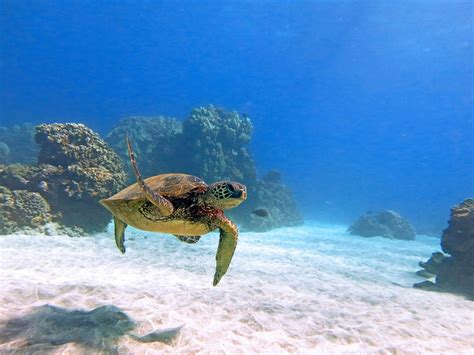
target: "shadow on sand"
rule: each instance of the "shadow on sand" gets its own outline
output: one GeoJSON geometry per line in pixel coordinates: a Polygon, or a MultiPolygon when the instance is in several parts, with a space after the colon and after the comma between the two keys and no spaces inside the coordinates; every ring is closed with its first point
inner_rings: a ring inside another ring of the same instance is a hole
{"type": "Polygon", "coordinates": [[[136,328],[136,323],[116,306],[108,305],[99,307],[90,311],[78,310],[70,310],[50,305],[44,305],[34,309],[31,313],[24,316],[10,319],[0,324],[0,344],[13,342],[10,351],[44,351],[53,350],[55,347],[69,343],[74,343],[86,349],[93,351],[104,351],[110,353],[118,352],[115,345],[121,336],[127,335],[140,342],[161,342],[172,346],[179,334],[182,326],[154,332],[141,336],[128,334],[136,328]]]}

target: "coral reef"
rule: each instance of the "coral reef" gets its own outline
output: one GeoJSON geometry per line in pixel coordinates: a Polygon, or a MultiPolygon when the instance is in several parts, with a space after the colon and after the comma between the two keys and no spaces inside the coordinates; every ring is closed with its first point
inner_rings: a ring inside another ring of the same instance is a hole
{"type": "Polygon", "coordinates": [[[442,250],[450,255],[454,258],[462,262],[472,262],[474,266],[474,261],[472,257],[474,254],[474,199],[466,199],[464,202],[452,208],[450,219],[448,223],[448,228],[443,231],[441,243],[442,250]]]}
{"type": "Polygon", "coordinates": [[[7,234],[12,233],[24,227],[37,228],[51,221],[51,213],[49,204],[39,193],[22,190],[16,190],[12,191],[3,186],[0,186],[0,234],[7,234]]]}
{"type": "MultiPolygon", "coordinates": [[[[144,176],[150,176],[172,171],[179,172],[184,171],[190,174],[197,175],[208,181],[224,180],[232,178],[244,182],[256,182],[256,175],[254,163],[246,147],[251,138],[252,126],[250,120],[239,116],[237,112],[227,112],[220,108],[209,106],[194,109],[188,118],[182,123],[176,119],[161,116],[153,117],[147,117],[137,116],[124,119],[106,136],[106,140],[124,161],[128,162],[128,156],[124,136],[129,135],[133,143],[135,152],[138,158],[141,171],[144,176]]],[[[129,172],[129,165],[126,164],[129,172]]]]}
{"type": "MultiPolygon", "coordinates": [[[[276,228],[290,226],[294,226],[304,223],[300,215],[290,190],[282,183],[280,172],[273,170],[264,175],[261,180],[258,180],[255,186],[250,186],[249,200],[245,204],[242,209],[236,210],[235,217],[246,229],[254,231],[265,231],[276,228]],[[255,210],[261,210],[266,211],[268,215],[259,216],[258,214],[251,212],[255,210]]],[[[229,215],[234,215],[231,211],[229,215]]]]}
{"type": "Polygon", "coordinates": [[[272,170],[261,180],[257,180],[256,167],[248,148],[253,129],[250,119],[235,112],[230,112],[215,106],[195,108],[187,119],[182,123],[177,120],[163,117],[132,117],[122,120],[107,136],[107,141],[128,164],[124,135],[128,134],[132,139],[138,158],[138,162],[143,176],[151,176],[167,172],[183,172],[201,177],[208,183],[223,180],[233,180],[247,184],[249,199],[237,209],[229,211],[230,216],[249,229],[262,231],[277,227],[290,226],[303,223],[291,193],[281,181],[281,173],[272,170]],[[253,209],[266,208],[269,212],[269,216],[264,218],[252,214],[253,209]]]}
{"type": "Polygon", "coordinates": [[[134,176],[130,167],[125,138],[128,134],[133,143],[135,153],[138,157],[141,171],[144,176],[151,176],[170,171],[176,171],[174,156],[179,149],[177,137],[182,133],[182,126],[181,122],[175,119],[161,116],[153,117],[133,116],[121,120],[115,128],[107,134],[105,140],[126,163],[125,168],[131,178],[134,176]]]}
{"type": "Polygon", "coordinates": [[[24,123],[19,125],[15,125],[11,127],[0,127],[0,164],[14,163],[31,164],[35,165],[38,151],[38,147],[34,140],[35,126],[30,123],[24,123]]]}
{"type": "Polygon", "coordinates": [[[443,258],[441,264],[436,271],[436,283],[426,282],[415,284],[414,287],[430,290],[458,293],[474,296],[474,261],[473,257],[474,253],[474,199],[468,199],[451,209],[451,217],[448,223],[448,228],[443,231],[441,246],[442,250],[451,256],[443,258]]]}
{"type": "Polygon", "coordinates": [[[177,156],[179,163],[177,167],[194,175],[198,175],[206,181],[231,180],[236,180],[250,186],[256,184],[256,168],[246,144],[250,143],[253,127],[249,118],[240,116],[236,111],[229,112],[211,105],[207,107],[195,108],[184,122],[182,135],[178,137],[180,150],[177,156]]]}
{"type": "MultiPolygon", "coordinates": [[[[194,109],[183,123],[175,119],[163,117],[130,117],[123,120],[105,137],[116,153],[96,134],[82,124],[44,124],[37,127],[33,142],[32,125],[15,126],[10,129],[0,128],[0,162],[9,162],[18,160],[9,146],[11,141],[21,141],[24,146],[17,150],[28,156],[27,165],[18,164],[0,165],[0,185],[14,192],[20,190],[38,194],[46,200],[51,212],[49,220],[59,223],[58,228],[75,228],[71,233],[100,231],[106,226],[110,218],[109,213],[96,202],[118,191],[126,184],[127,176],[123,169],[122,160],[126,161],[126,170],[131,172],[125,142],[125,135],[131,136],[143,176],[151,176],[167,172],[184,172],[202,177],[209,183],[221,180],[235,180],[248,185],[249,199],[243,207],[230,213],[241,223],[249,229],[262,231],[278,227],[295,225],[302,222],[291,193],[281,181],[281,173],[272,170],[262,180],[257,179],[255,164],[247,147],[252,135],[253,127],[248,117],[210,105],[194,109]],[[260,208],[269,212],[265,217],[252,214],[253,210],[260,208]]],[[[8,229],[12,231],[29,225],[20,222],[8,229]]],[[[129,174],[129,182],[133,182],[133,174],[129,174]]],[[[9,219],[8,215],[4,212],[4,218],[9,219]]]]}
{"type": "Polygon", "coordinates": [[[349,227],[348,231],[353,235],[357,235],[365,237],[371,237],[380,236],[392,239],[415,240],[415,232],[412,226],[396,212],[388,210],[385,210],[376,215],[370,214],[368,213],[362,216],[349,227]]]}
{"type": "MultiPolygon", "coordinates": [[[[110,215],[97,202],[102,198],[107,197],[121,189],[125,185],[126,176],[120,159],[97,134],[82,124],[45,124],[37,127],[35,138],[40,147],[37,166],[32,166],[17,164],[0,166],[0,185],[12,190],[25,190],[39,194],[47,201],[53,216],[52,220],[58,223],[62,226],[74,228],[75,233],[79,230],[75,227],[81,228],[84,232],[94,232],[103,230],[110,220],[110,215]]],[[[25,224],[18,224],[17,228],[21,228],[25,224]]]]}

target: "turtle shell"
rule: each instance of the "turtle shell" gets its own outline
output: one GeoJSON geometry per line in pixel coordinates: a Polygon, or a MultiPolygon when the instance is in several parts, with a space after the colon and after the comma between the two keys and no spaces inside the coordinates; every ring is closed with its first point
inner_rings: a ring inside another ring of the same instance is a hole
{"type": "MultiPolygon", "coordinates": [[[[201,179],[195,176],[183,174],[170,173],[172,174],[164,174],[151,177],[144,180],[147,185],[154,191],[165,197],[170,197],[175,198],[184,197],[191,192],[197,192],[195,191],[203,192],[207,191],[208,185],[201,179]]],[[[134,183],[119,192],[108,199],[111,200],[134,200],[143,199],[143,194],[138,184],[139,183],[134,183]]]]}

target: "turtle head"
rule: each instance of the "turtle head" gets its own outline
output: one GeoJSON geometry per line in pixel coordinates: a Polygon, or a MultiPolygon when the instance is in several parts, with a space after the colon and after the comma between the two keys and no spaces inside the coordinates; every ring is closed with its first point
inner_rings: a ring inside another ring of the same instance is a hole
{"type": "Polygon", "coordinates": [[[226,181],[222,181],[211,184],[208,191],[205,196],[205,200],[208,204],[220,209],[228,209],[233,208],[237,206],[241,203],[246,200],[247,196],[247,190],[245,185],[236,182],[226,181]]]}

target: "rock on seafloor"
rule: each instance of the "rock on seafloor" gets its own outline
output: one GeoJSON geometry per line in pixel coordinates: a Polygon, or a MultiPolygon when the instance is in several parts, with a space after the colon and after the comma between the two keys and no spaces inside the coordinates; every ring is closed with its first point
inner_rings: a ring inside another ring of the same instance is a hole
{"type": "Polygon", "coordinates": [[[412,226],[396,212],[388,210],[385,210],[377,214],[368,213],[362,216],[351,225],[348,230],[353,235],[357,235],[365,237],[371,237],[380,236],[392,239],[415,240],[415,232],[412,226]]]}
{"type": "Polygon", "coordinates": [[[234,111],[228,111],[211,105],[207,107],[200,107],[193,109],[190,115],[183,123],[183,134],[181,140],[182,151],[181,156],[182,168],[195,175],[199,174],[205,181],[234,179],[250,186],[256,182],[256,167],[250,152],[247,146],[250,142],[253,130],[253,126],[249,118],[240,115],[234,111]]]}
{"type": "MultiPolygon", "coordinates": [[[[65,227],[79,228],[85,232],[93,232],[102,231],[110,221],[110,214],[97,203],[102,198],[107,197],[121,189],[125,184],[126,176],[120,159],[112,149],[94,132],[82,124],[44,124],[37,127],[35,138],[40,147],[37,165],[0,165],[0,185],[12,191],[20,190],[38,194],[46,201],[50,208],[51,219],[44,222],[54,221],[65,227]]],[[[16,230],[32,226],[17,220],[12,220],[18,223],[13,227],[9,218],[10,229],[16,230]]]]}
{"type": "Polygon", "coordinates": [[[200,177],[208,183],[223,180],[239,181],[248,187],[248,200],[237,208],[226,212],[247,230],[263,231],[279,227],[301,224],[302,220],[290,190],[282,183],[280,172],[272,171],[261,179],[257,179],[257,169],[248,145],[252,137],[253,127],[251,119],[234,111],[227,111],[222,108],[210,105],[193,109],[188,118],[181,122],[176,119],[161,117],[132,117],[122,120],[106,137],[109,143],[129,166],[125,138],[126,133],[130,136],[136,149],[137,160],[143,176],[151,176],[171,172],[183,172],[200,177]],[[269,216],[265,218],[257,217],[251,212],[260,207],[269,210],[269,216]]]}
{"type": "Polygon", "coordinates": [[[436,268],[436,283],[416,283],[414,287],[423,289],[465,294],[474,298],[474,199],[466,199],[465,201],[451,209],[451,217],[448,223],[448,227],[443,232],[441,243],[441,247],[444,252],[451,255],[448,257],[444,257],[441,262],[436,268]]]}
{"type": "Polygon", "coordinates": [[[182,132],[182,123],[176,119],[162,116],[151,117],[139,116],[132,116],[119,121],[118,125],[111,130],[105,137],[106,142],[110,145],[125,163],[124,166],[130,178],[129,182],[133,182],[134,175],[129,162],[128,152],[125,138],[128,135],[133,143],[134,151],[139,160],[140,169],[143,176],[153,176],[164,172],[175,171],[178,160],[175,156],[179,143],[177,138],[182,132]]]}
{"type": "Polygon", "coordinates": [[[261,216],[252,212],[249,218],[243,218],[243,225],[246,229],[256,231],[265,231],[273,228],[294,226],[304,223],[300,215],[295,201],[290,190],[281,182],[281,174],[276,170],[271,170],[259,180],[253,190],[254,198],[250,200],[249,207],[255,206],[255,210],[262,210],[267,211],[267,215],[261,216]]]}
{"type": "Polygon", "coordinates": [[[51,221],[51,211],[48,203],[43,196],[38,193],[25,190],[10,190],[4,186],[0,186],[0,234],[10,234],[24,227],[37,228],[42,226],[51,221]]]}
{"type": "Polygon", "coordinates": [[[419,266],[423,268],[423,270],[418,271],[417,274],[424,277],[430,277],[434,276],[438,274],[440,270],[444,260],[447,257],[441,252],[434,252],[430,258],[425,262],[421,261],[419,262],[419,266]]]}
{"type": "MultiPolygon", "coordinates": [[[[252,137],[253,127],[250,117],[210,105],[193,109],[188,118],[182,122],[176,119],[161,116],[151,117],[135,116],[121,120],[106,137],[108,144],[85,125],[72,123],[62,124],[43,124],[36,127],[34,137],[34,153],[29,152],[31,164],[0,165],[0,185],[13,192],[18,190],[39,194],[49,205],[50,220],[39,218],[47,223],[54,222],[59,224],[58,228],[73,228],[76,235],[78,228],[86,233],[101,231],[110,220],[110,214],[96,202],[115,193],[129,183],[134,183],[134,175],[131,170],[125,139],[126,135],[131,136],[141,174],[146,177],[172,172],[183,172],[201,177],[208,183],[224,180],[240,181],[248,187],[248,199],[244,204],[228,212],[229,216],[247,230],[262,231],[280,227],[297,225],[303,222],[291,192],[282,181],[280,172],[272,170],[258,180],[256,166],[248,146],[252,137]],[[264,208],[269,214],[263,217],[251,212],[264,208]]],[[[26,228],[42,229],[40,225],[11,220],[11,216],[21,212],[9,210],[1,217],[8,221],[3,233],[26,228]]],[[[8,144],[0,140],[0,161],[11,161],[12,152],[8,144]]],[[[14,129],[19,132],[31,132],[30,126],[14,129]]]]}

